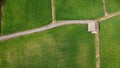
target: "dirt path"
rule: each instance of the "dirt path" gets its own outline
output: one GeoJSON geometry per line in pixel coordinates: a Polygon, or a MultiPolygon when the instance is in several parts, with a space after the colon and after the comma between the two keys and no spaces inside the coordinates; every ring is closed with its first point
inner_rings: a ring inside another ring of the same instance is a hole
{"type": "Polygon", "coordinates": [[[99,51],[100,47],[100,43],[99,36],[99,31],[96,35],[95,33],[95,42],[96,54],[96,68],[100,68],[100,49],[99,51]]]}
{"type": "Polygon", "coordinates": [[[1,35],[1,30],[2,26],[1,28],[2,23],[1,25],[2,21],[2,3],[0,1],[0,33],[1,35]]]}
{"type": "Polygon", "coordinates": [[[109,15],[108,14],[106,7],[106,0],[103,0],[103,4],[105,16],[109,15]]]}
{"type": "Polygon", "coordinates": [[[120,11],[116,12],[106,15],[108,16],[101,17],[96,19],[96,21],[101,22],[105,20],[109,19],[116,16],[120,15],[120,11]]]}
{"type": "Polygon", "coordinates": [[[51,0],[52,12],[52,23],[56,23],[55,11],[54,6],[54,0],[51,0]]]}
{"type": "MultiPolygon", "coordinates": [[[[96,56],[96,68],[100,68],[100,38],[99,40],[100,36],[99,38],[99,32],[95,34],[95,44],[96,56]]],[[[104,12],[105,16],[101,18],[98,18],[97,21],[100,22],[110,18],[114,16],[108,15],[108,13],[106,7],[106,2],[107,1],[103,0],[103,4],[104,12]]]]}
{"type": "Polygon", "coordinates": [[[2,16],[2,3],[0,1],[0,35],[1,33],[1,27],[2,23],[1,25],[2,22],[2,18],[1,20],[2,16]]]}
{"type": "Polygon", "coordinates": [[[38,32],[40,32],[51,29],[57,27],[65,25],[76,24],[84,24],[93,22],[97,22],[93,20],[76,20],[78,21],[72,20],[74,21],[71,20],[69,21],[58,21],[57,23],[53,23],[49,25],[45,26],[39,28],[26,31],[16,33],[3,36],[0,36],[0,42],[2,40],[6,40],[12,38],[21,36],[30,34],[38,32]],[[71,22],[70,23],[70,21],[71,21],[71,22]]]}
{"type": "Polygon", "coordinates": [[[0,34],[2,34],[1,30],[2,32],[2,17],[4,8],[4,4],[5,2],[6,1],[2,0],[0,2],[0,34]]]}

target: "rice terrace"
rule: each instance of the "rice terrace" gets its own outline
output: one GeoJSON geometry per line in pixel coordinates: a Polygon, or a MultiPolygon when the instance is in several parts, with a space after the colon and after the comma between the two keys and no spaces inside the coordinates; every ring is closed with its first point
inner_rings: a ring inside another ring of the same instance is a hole
{"type": "Polygon", "coordinates": [[[120,24],[120,1],[118,0],[0,0],[0,68],[120,68],[120,34],[119,30],[120,24]]]}

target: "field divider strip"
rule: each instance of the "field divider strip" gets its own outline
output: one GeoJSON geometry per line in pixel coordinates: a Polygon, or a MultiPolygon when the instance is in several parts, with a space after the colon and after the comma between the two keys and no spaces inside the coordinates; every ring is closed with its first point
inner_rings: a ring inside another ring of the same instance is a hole
{"type": "Polygon", "coordinates": [[[2,5],[0,1],[0,35],[2,32],[1,33],[2,24],[2,5]]]}
{"type": "Polygon", "coordinates": [[[105,16],[109,15],[108,14],[106,6],[106,0],[103,0],[103,4],[105,16]]]}
{"type": "Polygon", "coordinates": [[[96,68],[100,68],[100,43],[99,36],[99,32],[95,34],[95,43],[96,55],[96,68]]]}
{"type": "Polygon", "coordinates": [[[105,20],[107,20],[116,16],[120,15],[120,11],[116,12],[115,12],[107,15],[103,17],[97,18],[96,21],[101,22],[105,20]]]}
{"type": "Polygon", "coordinates": [[[3,22],[2,18],[4,10],[5,2],[5,0],[2,0],[0,4],[0,35],[2,35],[2,26],[3,22]]]}
{"type": "Polygon", "coordinates": [[[56,23],[56,18],[54,5],[54,0],[51,0],[52,12],[52,23],[56,23]]]}

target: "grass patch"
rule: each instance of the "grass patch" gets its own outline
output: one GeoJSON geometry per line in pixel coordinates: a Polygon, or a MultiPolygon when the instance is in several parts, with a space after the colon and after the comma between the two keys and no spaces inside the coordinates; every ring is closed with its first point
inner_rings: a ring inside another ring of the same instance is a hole
{"type": "Polygon", "coordinates": [[[35,28],[51,23],[51,5],[50,0],[6,0],[5,3],[3,19],[3,23],[2,28],[3,26],[2,30],[3,34],[7,34],[17,32],[26,30],[35,28]]]}
{"type": "Polygon", "coordinates": [[[87,30],[87,25],[72,25],[68,26],[64,26],[57,28],[52,29],[52,30],[41,32],[43,33],[38,33],[24,36],[12,39],[5,41],[0,42],[0,68],[95,68],[95,54],[94,39],[94,35],[91,35],[87,30]]]}
{"type": "Polygon", "coordinates": [[[101,25],[100,38],[101,43],[100,41],[101,47],[100,46],[101,55],[101,68],[120,68],[120,63],[119,65],[120,61],[120,53],[119,55],[120,51],[120,41],[119,43],[120,37],[119,39],[120,35],[120,31],[119,33],[120,29],[119,30],[120,22],[119,24],[120,20],[120,16],[116,16],[118,17],[115,17],[109,20],[104,21],[101,25]]]}
{"type": "Polygon", "coordinates": [[[73,19],[71,20],[76,19],[74,20],[79,19],[79,20],[82,19],[95,19],[104,15],[103,5],[102,0],[91,0],[93,1],[89,0],[55,0],[55,8],[57,20],[67,20],[71,19],[69,20],[73,19]]]}
{"type": "Polygon", "coordinates": [[[119,6],[120,0],[106,0],[106,5],[108,13],[117,12],[115,11],[120,11],[120,4],[119,6]]]}

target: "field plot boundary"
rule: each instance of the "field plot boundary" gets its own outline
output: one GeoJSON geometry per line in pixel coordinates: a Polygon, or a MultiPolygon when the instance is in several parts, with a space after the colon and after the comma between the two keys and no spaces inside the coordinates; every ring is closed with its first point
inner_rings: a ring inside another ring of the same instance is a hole
{"type": "Polygon", "coordinates": [[[52,23],[56,23],[56,18],[54,5],[54,0],[51,0],[51,4],[52,10],[52,23]]]}
{"type": "Polygon", "coordinates": [[[95,34],[95,43],[96,55],[96,68],[100,68],[100,41],[99,32],[95,34]]]}
{"type": "Polygon", "coordinates": [[[0,34],[1,34],[2,22],[2,5],[0,1],[0,34]]]}
{"type": "Polygon", "coordinates": [[[103,0],[103,4],[105,16],[109,15],[108,14],[106,7],[106,0],[103,0]]]}
{"type": "Polygon", "coordinates": [[[2,0],[0,3],[0,36],[2,33],[2,25],[3,23],[2,18],[4,10],[4,8],[5,0],[2,0]]]}
{"type": "Polygon", "coordinates": [[[103,17],[97,18],[96,21],[101,22],[105,20],[107,20],[116,16],[120,15],[120,11],[116,12],[115,12],[107,15],[103,17]]]}

